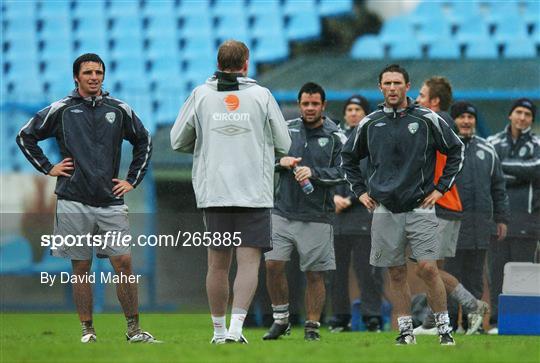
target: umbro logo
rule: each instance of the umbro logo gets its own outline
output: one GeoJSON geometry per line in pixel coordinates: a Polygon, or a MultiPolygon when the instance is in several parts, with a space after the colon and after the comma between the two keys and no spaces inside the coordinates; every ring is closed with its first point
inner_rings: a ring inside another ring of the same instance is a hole
{"type": "Polygon", "coordinates": [[[70,112],[75,113],[82,113],[83,111],[79,109],[73,109],[71,110],[70,111],[70,112]]]}

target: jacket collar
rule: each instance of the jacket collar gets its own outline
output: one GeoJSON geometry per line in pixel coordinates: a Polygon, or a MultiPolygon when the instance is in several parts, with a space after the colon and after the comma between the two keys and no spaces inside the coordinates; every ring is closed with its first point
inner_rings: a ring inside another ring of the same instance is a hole
{"type": "Polygon", "coordinates": [[[412,98],[408,97],[407,98],[407,106],[404,108],[394,109],[396,108],[387,107],[387,106],[384,102],[378,105],[378,109],[382,110],[388,116],[392,118],[403,117],[407,114],[411,112],[416,106],[415,102],[412,98]]]}
{"type": "Polygon", "coordinates": [[[110,94],[106,91],[102,90],[101,94],[97,96],[93,96],[83,97],[79,94],[78,89],[78,87],[71,92],[70,97],[74,99],[78,99],[83,101],[86,104],[93,107],[101,105],[103,102],[103,100],[110,94]]]}

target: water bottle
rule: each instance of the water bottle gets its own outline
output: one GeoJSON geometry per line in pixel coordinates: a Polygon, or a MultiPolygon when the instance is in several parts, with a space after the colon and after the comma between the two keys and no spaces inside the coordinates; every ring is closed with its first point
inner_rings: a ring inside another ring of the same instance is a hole
{"type": "MultiPolygon", "coordinates": [[[[299,181],[299,183],[302,189],[305,194],[309,194],[313,192],[314,190],[314,188],[308,177],[302,181],[299,181]]],[[[293,170],[293,173],[296,174],[298,167],[299,166],[295,166],[293,170]]]]}

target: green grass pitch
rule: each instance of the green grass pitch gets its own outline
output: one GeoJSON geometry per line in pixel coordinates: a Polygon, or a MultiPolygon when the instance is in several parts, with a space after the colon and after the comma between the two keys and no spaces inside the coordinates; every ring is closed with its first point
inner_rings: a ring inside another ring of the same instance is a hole
{"type": "Polygon", "coordinates": [[[53,362],[57,363],[110,362],[120,363],[127,362],[411,362],[415,363],[426,362],[540,362],[540,337],[522,336],[490,336],[484,335],[470,336],[456,335],[457,345],[440,347],[436,336],[419,336],[417,346],[394,346],[395,333],[351,333],[331,334],[323,327],[321,342],[303,342],[303,328],[294,327],[291,336],[275,341],[261,341],[264,329],[245,329],[245,335],[251,344],[210,346],[211,326],[208,314],[141,314],[141,326],[165,342],[163,344],[147,345],[126,343],[124,336],[125,322],[121,314],[97,314],[94,320],[99,343],[86,345],[79,343],[80,329],[76,314],[1,314],[0,320],[0,362],[53,362]]]}

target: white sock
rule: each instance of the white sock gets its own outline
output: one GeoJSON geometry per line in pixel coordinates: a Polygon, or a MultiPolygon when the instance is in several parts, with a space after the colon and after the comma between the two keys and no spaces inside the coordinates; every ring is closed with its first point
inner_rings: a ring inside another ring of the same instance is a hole
{"type": "Polygon", "coordinates": [[[234,337],[239,338],[242,334],[242,332],[243,324],[247,314],[247,311],[243,309],[237,308],[233,308],[232,311],[229,330],[229,334],[233,335],[234,337]]]}
{"type": "Polygon", "coordinates": [[[212,315],[212,319],[214,331],[214,336],[225,336],[227,332],[226,323],[226,317],[224,316],[219,317],[213,316],[212,315]]]}

